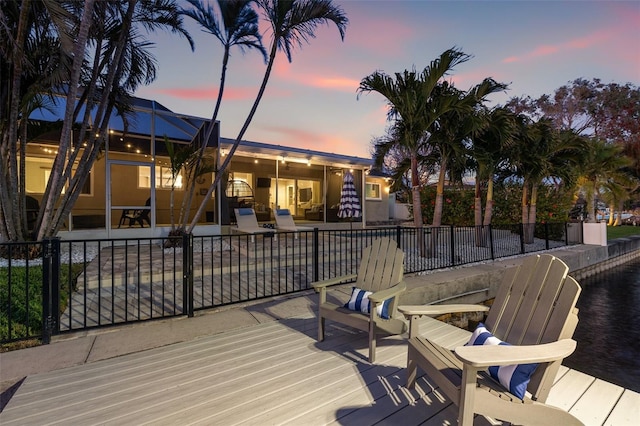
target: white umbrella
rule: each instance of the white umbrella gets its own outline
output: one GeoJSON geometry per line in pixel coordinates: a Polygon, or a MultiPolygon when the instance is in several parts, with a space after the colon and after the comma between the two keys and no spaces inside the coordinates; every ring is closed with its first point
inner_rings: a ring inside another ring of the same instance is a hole
{"type": "Polygon", "coordinates": [[[343,218],[357,218],[361,216],[361,208],[360,201],[355,188],[353,175],[349,172],[346,172],[344,176],[343,184],[341,192],[341,196],[338,214],[338,217],[343,218]]]}

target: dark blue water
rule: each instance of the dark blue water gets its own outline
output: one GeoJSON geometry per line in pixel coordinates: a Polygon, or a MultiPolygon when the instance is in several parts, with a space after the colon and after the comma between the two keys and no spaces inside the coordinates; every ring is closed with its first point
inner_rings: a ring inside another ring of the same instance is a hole
{"type": "Polygon", "coordinates": [[[582,292],[577,304],[579,310],[579,321],[574,337],[578,344],[576,351],[562,363],[568,367],[635,391],[640,393],[640,258],[636,260],[581,280],[582,292]]]}

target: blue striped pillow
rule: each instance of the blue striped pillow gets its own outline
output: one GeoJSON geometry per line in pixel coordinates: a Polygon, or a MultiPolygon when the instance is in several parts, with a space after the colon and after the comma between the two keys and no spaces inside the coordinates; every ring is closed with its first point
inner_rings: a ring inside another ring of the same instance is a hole
{"type": "MultiPolygon", "coordinates": [[[[372,292],[363,290],[353,286],[350,299],[344,306],[345,308],[356,311],[359,311],[365,314],[369,314],[370,310],[370,302],[368,297],[372,292]]],[[[389,305],[392,299],[387,299],[377,306],[376,310],[379,316],[384,319],[390,319],[389,312],[389,305]]]]}
{"type": "MultiPolygon", "coordinates": [[[[489,372],[491,376],[518,398],[523,399],[530,379],[538,364],[518,364],[502,366],[493,366],[489,367],[489,372]]],[[[493,335],[488,331],[483,323],[479,323],[466,346],[479,345],[511,345],[502,341],[493,335]]]]}

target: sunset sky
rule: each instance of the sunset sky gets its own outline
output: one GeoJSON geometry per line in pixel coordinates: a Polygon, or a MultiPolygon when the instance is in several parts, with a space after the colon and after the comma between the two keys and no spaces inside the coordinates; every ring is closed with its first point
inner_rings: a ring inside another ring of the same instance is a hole
{"type": "MultiPolygon", "coordinates": [[[[466,90],[487,77],[509,84],[509,91],[492,96],[490,106],[503,103],[512,96],[537,96],[553,93],[555,89],[577,78],[599,78],[604,82],[640,84],[640,1],[401,1],[337,0],[350,20],[343,43],[335,26],[320,26],[312,42],[293,52],[292,64],[280,53],[264,97],[244,139],[254,141],[364,157],[370,157],[372,138],[383,135],[386,124],[385,98],[375,93],[357,97],[356,91],[361,79],[377,70],[390,74],[414,67],[420,71],[444,51],[454,46],[473,56],[471,60],[457,67],[449,77],[459,89],[466,90]]],[[[201,30],[191,19],[186,24],[196,43],[195,52],[191,52],[185,39],[165,34],[151,36],[157,47],[152,51],[158,60],[158,78],[153,84],[138,90],[137,96],[154,99],[175,112],[211,118],[219,84],[222,49],[217,39],[201,30]]],[[[255,98],[266,67],[258,52],[242,53],[235,49],[230,60],[224,98],[219,117],[222,137],[236,138],[255,98]]],[[[263,41],[268,50],[271,39],[267,35],[263,41]]]]}

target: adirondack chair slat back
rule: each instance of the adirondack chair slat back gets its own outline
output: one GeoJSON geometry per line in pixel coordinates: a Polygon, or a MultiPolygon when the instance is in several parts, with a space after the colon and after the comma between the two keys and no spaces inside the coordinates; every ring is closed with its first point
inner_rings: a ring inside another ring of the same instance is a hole
{"type": "Polygon", "coordinates": [[[374,292],[386,289],[397,284],[402,280],[403,274],[403,267],[404,253],[399,249],[394,241],[388,238],[381,238],[373,241],[373,243],[364,249],[359,268],[356,286],[365,290],[374,292]]]}
{"type": "MultiPolygon", "coordinates": [[[[571,338],[573,335],[578,323],[578,309],[575,307],[579,296],[581,292],[581,288],[574,278],[567,276],[565,280],[555,303],[555,307],[552,312],[547,325],[540,339],[540,343],[547,343],[562,339],[571,338]]],[[[545,368],[538,368],[532,376],[528,387],[533,399],[544,402],[549,394],[555,377],[560,366],[560,361],[554,365],[550,365],[545,368]]]]}
{"type": "MultiPolygon", "coordinates": [[[[507,271],[486,321],[487,328],[501,339],[515,345],[527,345],[552,342],[565,338],[571,338],[578,322],[576,304],[581,288],[573,278],[567,276],[568,268],[564,262],[550,255],[529,256],[519,268],[512,268],[513,272],[507,271]]],[[[539,367],[534,374],[528,386],[528,391],[532,394],[534,399],[545,401],[559,366],[558,365],[539,367]]]]}
{"type": "Polygon", "coordinates": [[[538,255],[526,257],[520,267],[508,269],[490,310],[485,323],[490,331],[497,337],[505,341],[513,323],[515,316],[522,302],[523,296],[538,263],[539,257],[538,255]]]}

